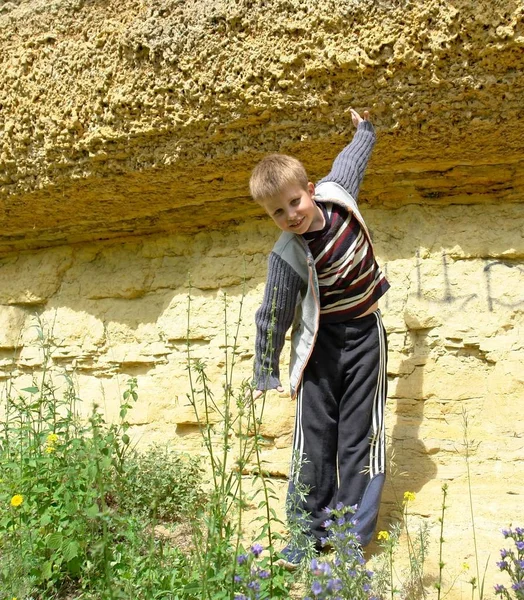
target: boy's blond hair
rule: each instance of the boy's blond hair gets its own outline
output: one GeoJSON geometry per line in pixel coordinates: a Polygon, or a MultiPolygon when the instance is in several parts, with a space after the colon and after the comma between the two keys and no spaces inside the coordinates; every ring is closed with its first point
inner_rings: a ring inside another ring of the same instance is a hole
{"type": "Polygon", "coordinates": [[[249,183],[250,192],[254,200],[260,203],[268,199],[278,196],[285,187],[290,184],[297,183],[306,191],[308,187],[308,178],[305,168],[299,160],[293,157],[282,154],[271,154],[262,159],[255,167],[252,172],[249,183]]]}

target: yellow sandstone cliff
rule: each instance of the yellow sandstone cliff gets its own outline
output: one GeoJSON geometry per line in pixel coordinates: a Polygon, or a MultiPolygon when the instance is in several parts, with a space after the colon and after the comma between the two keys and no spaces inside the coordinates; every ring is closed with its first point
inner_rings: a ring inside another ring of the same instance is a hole
{"type": "MultiPolygon", "coordinates": [[[[253,316],[262,295],[267,255],[278,233],[248,196],[247,179],[256,160],[272,150],[292,153],[304,160],[313,180],[322,176],[353,133],[347,108],[369,109],[379,137],[359,199],[392,288],[381,304],[390,339],[388,435],[398,474],[387,481],[380,527],[395,517],[395,495],[408,490],[418,494],[410,510],[436,533],[442,483],[449,484],[448,579],[459,576],[452,597],[471,593],[470,574],[460,574],[462,562],[474,563],[463,442],[463,416],[468,416],[470,439],[476,441],[471,458],[471,481],[482,564],[490,557],[486,585],[502,580],[494,564],[503,541],[499,529],[522,519],[524,464],[524,6],[520,0],[382,0],[216,0],[54,0],[0,1],[0,382],[23,387],[43,362],[32,326],[36,314],[52,329],[54,365],[74,371],[82,399],[104,401],[109,414],[115,414],[127,378],[138,377],[140,399],[132,414],[134,437],[142,442],[171,440],[179,448],[200,453],[199,430],[187,401],[186,341],[188,280],[190,276],[193,296],[190,336],[195,356],[206,358],[213,387],[220,391],[224,341],[224,303],[233,325],[244,295],[236,380],[250,376],[254,337],[253,316]]],[[[287,395],[269,395],[263,425],[268,469],[277,476],[286,476],[295,408],[287,395]]]]}

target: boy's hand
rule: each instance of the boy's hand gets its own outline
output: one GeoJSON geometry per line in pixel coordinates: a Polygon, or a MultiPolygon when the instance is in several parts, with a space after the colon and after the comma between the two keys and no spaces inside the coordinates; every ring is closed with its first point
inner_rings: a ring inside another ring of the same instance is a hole
{"type": "MultiPolygon", "coordinates": [[[[264,393],[264,391],[259,390],[255,390],[252,396],[253,400],[256,400],[261,397],[264,393]]],[[[275,388],[277,392],[278,391],[280,393],[284,392],[284,388],[282,386],[277,386],[279,387],[275,388]]]]}
{"type": "Polygon", "coordinates": [[[364,111],[363,115],[363,119],[358,112],[351,108],[350,109],[352,120],[352,121],[355,127],[358,127],[359,123],[363,121],[369,121],[369,111],[364,111]]]}

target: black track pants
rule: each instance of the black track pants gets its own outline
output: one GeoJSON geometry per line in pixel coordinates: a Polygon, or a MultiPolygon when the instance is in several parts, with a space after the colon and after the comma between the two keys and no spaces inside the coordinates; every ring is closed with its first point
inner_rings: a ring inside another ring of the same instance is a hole
{"type": "Polygon", "coordinates": [[[288,495],[288,518],[299,519],[304,510],[310,515],[308,524],[312,535],[319,539],[327,535],[322,525],[327,518],[325,507],[333,508],[339,503],[352,506],[357,505],[355,533],[359,535],[363,546],[367,545],[372,537],[376,523],[385,475],[385,445],[384,412],[387,389],[387,340],[379,310],[367,316],[343,323],[321,324],[315,346],[306,368],[298,393],[293,448],[294,455],[301,458],[300,470],[291,473],[288,495]],[[304,502],[297,502],[295,491],[296,476],[310,490],[304,502]]]}

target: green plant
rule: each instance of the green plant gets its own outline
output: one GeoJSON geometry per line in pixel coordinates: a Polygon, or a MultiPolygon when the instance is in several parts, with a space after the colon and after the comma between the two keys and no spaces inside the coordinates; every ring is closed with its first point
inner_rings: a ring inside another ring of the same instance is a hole
{"type": "Polygon", "coordinates": [[[190,339],[191,293],[188,297],[187,354],[188,373],[191,391],[188,398],[200,427],[203,443],[207,451],[211,476],[211,490],[206,504],[194,529],[194,581],[185,588],[191,598],[211,599],[234,598],[243,566],[239,558],[245,555],[243,549],[243,516],[248,504],[255,503],[260,512],[260,531],[254,541],[266,540],[268,552],[262,570],[270,575],[257,583],[261,588],[256,592],[259,598],[287,597],[286,573],[275,562],[273,523],[277,518],[269,503],[276,497],[263,467],[261,457],[263,438],[260,433],[265,403],[265,394],[255,403],[252,386],[245,382],[235,390],[233,383],[233,376],[237,358],[237,342],[242,310],[241,300],[233,337],[228,334],[227,299],[224,295],[224,378],[221,397],[216,400],[207,375],[205,362],[192,357],[190,339]],[[249,465],[251,469],[255,491],[251,496],[244,490],[243,479],[249,465]]]}
{"type": "Polygon", "coordinates": [[[428,530],[426,521],[420,525],[416,536],[414,539],[410,529],[409,514],[408,508],[410,503],[415,500],[416,496],[414,492],[406,491],[403,497],[403,519],[406,536],[409,561],[410,566],[407,577],[405,581],[403,596],[407,598],[412,598],[425,597],[426,593],[424,586],[424,569],[429,541],[428,536],[428,530]]]}
{"type": "Polygon", "coordinates": [[[464,457],[466,468],[470,514],[472,528],[476,573],[476,577],[470,578],[470,584],[472,588],[472,599],[477,588],[479,600],[483,600],[484,592],[485,577],[489,561],[489,554],[481,577],[479,562],[479,552],[477,543],[473,500],[471,471],[470,466],[471,455],[478,447],[480,443],[476,443],[475,440],[471,440],[469,434],[469,418],[466,409],[462,406],[463,434],[463,441],[464,457]]]}
{"type": "MultiPolygon", "coordinates": [[[[324,560],[315,558],[311,561],[310,568],[312,579],[310,583],[310,589],[316,599],[335,598],[353,600],[368,599],[372,597],[372,579],[373,573],[366,568],[366,563],[361,550],[358,537],[354,532],[354,523],[353,516],[355,508],[338,504],[335,509],[326,509],[326,521],[324,525],[327,531],[325,543],[331,547],[333,556],[324,560]]],[[[312,600],[309,596],[303,600],[312,600]]]]}
{"type": "MultiPolygon", "coordinates": [[[[95,408],[87,424],[83,426],[66,402],[58,401],[52,384],[48,378],[42,387],[33,386],[24,390],[29,396],[20,395],[15,399],[8,399],[8,417],[3,424],[4,436],[1,443],[3,482],[1,495],[5,504],[11,495],[12,510],[0,520],[0,527],[3,537],[3,555],[27,551],[24,571],[37,589],[64,589],[81,578],[85,569],[109,581],[108,565],[114,558],[109,539],[109,530],[120,528],[124,537],[129,531],[120,527],[120,517],[109,504],[115,471],[119,473],[127,444],[123,439],[125,426],[121,425],[107,426],[95,408]]],[[[74,393],[68,388],[67,396],[74,393]]]]}
{"type": "Polygon", "coordinates": [[[53,338],[39,321],[37,331],[43,358],[41,372],[33,374],[33,384],[17,393],[9,379],[5,388],[0,427],[0,503],[3,507],[0,518],[0,590],[9,597],[50,600],[74,593],[75,597],[89,599],[136,598],[146,600],[163,597],[174,600],[182,597],[172,591],[189,580],[187,559],[175,548],[167,547],[153,535],[155,519],[138,514],[128,515],[123,510],[124,479],[129,471],[127,461],[131,455],[138,472],[144,472],[139,456],[130,450],[127,415],[138,396],[136,381],[131,379],[123,395],[119,423],[107,424],[96,406],[87,420],[81,419],[78,410],[79,400],[70,374],[62,373],[65,384],[61,388],[54,383],[58,371],[52,365],[53,338]]]}
{"type": "Polygon", "coordinates": [[[428,528],[426,522],[419,526],[416,537],[411,534],[410,524],[409,505],[417,498],[412,491],[406,491],[403,496],[403,500],[399,507],[402,511],[402,520],[392,524],[390,531],[380,531],[377,536],[379,544],[383,551],[375,560],[375,568],[374,587],[376,592],[383,597],[387,595],[393,600],[397,594],[402,598],[414,598],[425,597],[426,593],[424,586],[424,568],[429,542],[428,528]],[[400,549],[400,540],[402,529],[404,529],[406,540],[406,549],[410,567],[402,571],[401,577],[395,568],[395,558],[400,549]],[[398,587],[394,582],[399,581],[398,587]]]}
{"type": "Polygon", "coordinates": [[[443,494],[441,509],[441,515],[439,518],[440,527],[439,544],[439,570],[438,579],[435,585],[437,589],[437,596],[438,600],[440,600],[442,592],[443,571],[445,564],[443,558],[444,536],[444,532],[445,512],[447,507],[446,502],[448,492],[448,488],[447,484],[443,484],[441,489],[443,494]]]}
{"type": "Polygon", "coordinates": [[[118,497],[117,501],[121,510],[167,522],[176,522],[195,515],[204,502],[204,495],[201,488],[202,474],[199,458],[178,452],[166,446],[153,445],[145,449],[131,453],[127,459],[119,482],[118,497]]]}
{"type": "Polygon", "coordinates": [[[401,531],[401,523],[397,521],[391,527],[390,531],[383,530],[378,532],[377,538],[379,546],[381,547],[383,552],[376,560],[376,564],[374,578],[374,591],[381,597],[389,596],[393,600],[398,591],[395,586],[395,556],[398,549],[401,531]]]}
{"type": "Polygon", "coordinates": [[[287,521],[289,533],[289,546],[294,549],[298,550],[304,556],[299,566],[299,573],[304,576],[309,574],[309,562],[316,556],[315,541],[310,534],[309,529],[309,513],[304,509],[306,497],[309,489],[308,486],[301,481],[300,474],[302,467],[307,461],[306,457],[301,457],[299,452],[295,451],[292,458],[292,462],[291,473],[293,478],[286,497],[286,507],[287,521]]]}

